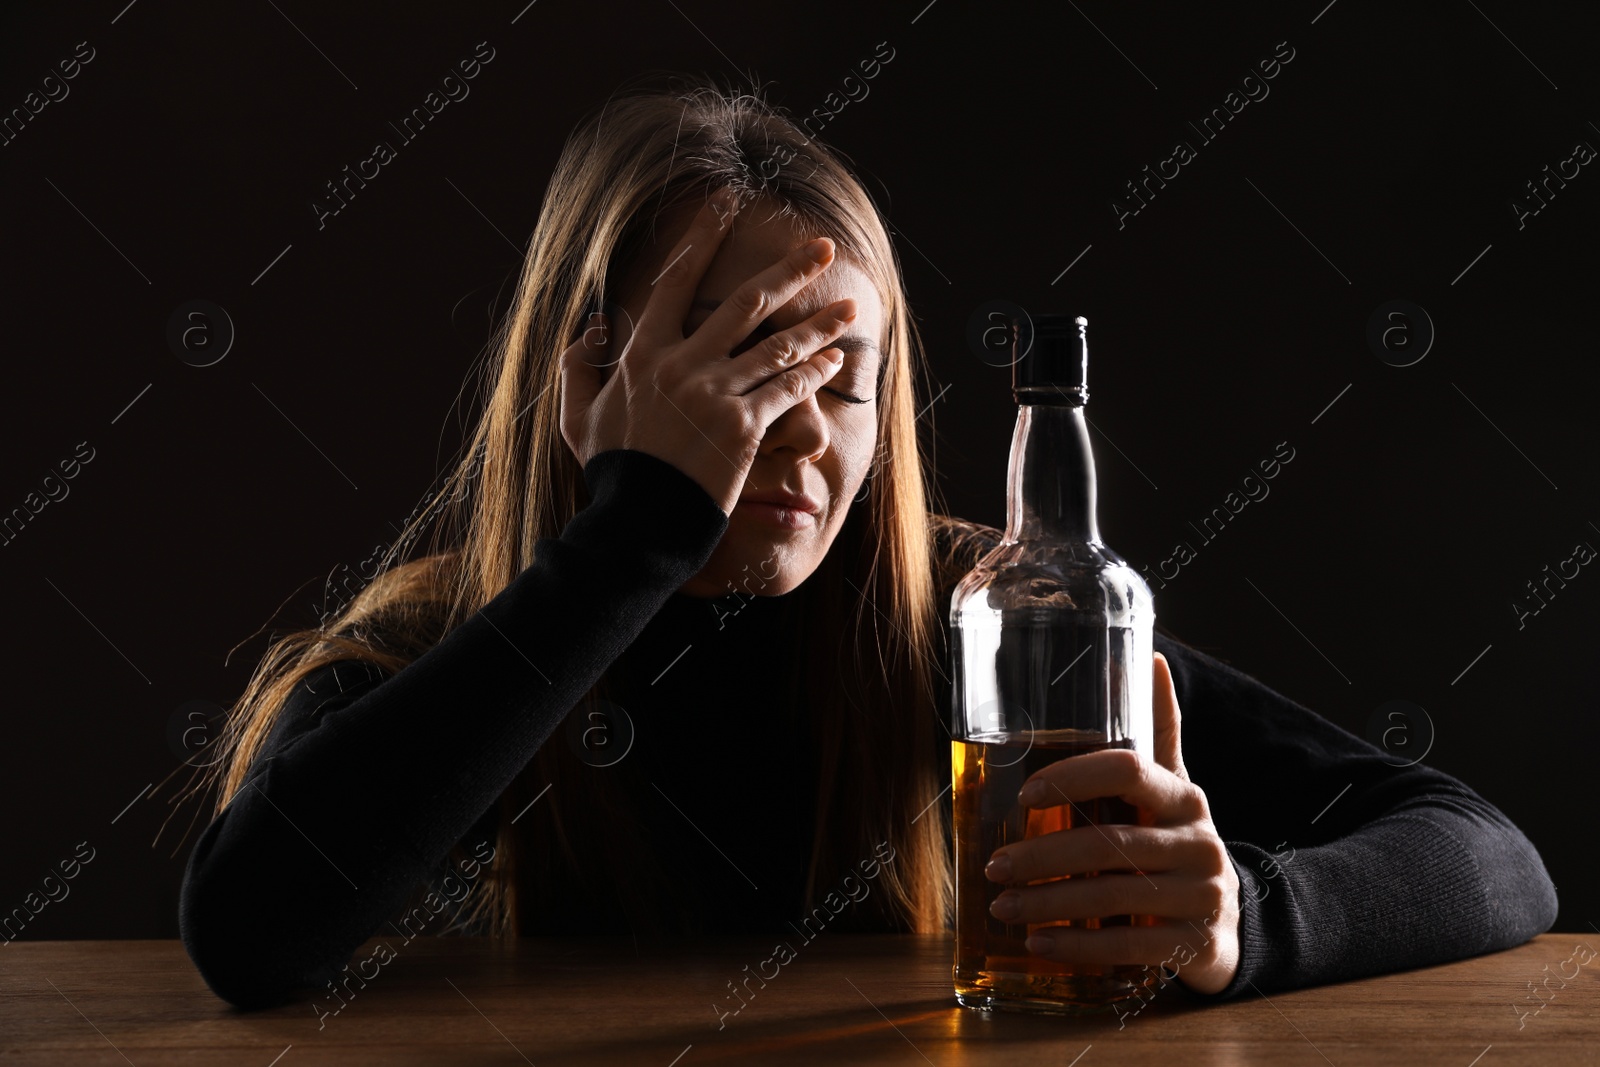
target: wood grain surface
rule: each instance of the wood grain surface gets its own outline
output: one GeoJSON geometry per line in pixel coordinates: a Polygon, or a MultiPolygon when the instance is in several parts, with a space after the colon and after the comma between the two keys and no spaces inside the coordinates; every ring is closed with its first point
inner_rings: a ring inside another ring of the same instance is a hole
{"type": "Polygon", "coordinates": [[[303,1067],[326,1064],[636,1064],[669,1067],[732,1064],[920,1065],[1023,1064],[1099,1067],[1116,1064],[1247,1065],[1364,1065],[1485,1067],[1600,1064],[1600,934],[1547,934],[1515,949],[1446,965],[1202,1006],[1173,984],[1137,1013],[1063,1017],[978,1012],[955,1005],[950,983],[952,945],[948,936],[823,934],[798,950],[765,986],[752,979],[742,1009],[728,989],[772,954],[772,939],[733,938],[646,949],[628,939],[532,940],[511,944],[464,938],[373,939],[354,958],[367,959],[388,943],[387,962],[343,1001],[327,994],[265,1011],[240,1012],[212,995],[176,941],[12,942],[0,948],[0,1062],[34,1065],[225,1064],[231,1067],[303,1067]]]}

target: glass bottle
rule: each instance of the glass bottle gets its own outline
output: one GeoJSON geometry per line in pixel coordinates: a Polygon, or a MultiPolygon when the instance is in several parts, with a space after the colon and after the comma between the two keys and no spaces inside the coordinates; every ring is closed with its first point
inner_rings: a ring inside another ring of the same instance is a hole
{"type": "Polygon", "coordinates": [[[994,851],[1007,843],[1092,823],[1137,823],[1138,809],[1116,797],[1024,809],[1015,798],[1024,781],[1042,767],[1074,755],[1115,747],[1135,749],[1153,759],[1152,655],[1153,596],[1141,576],[1101,540],[1097,523],[1095,465],[1083,409],[1087,396],[1087,320],[1081,316],[1043,315],[1011,322],[1013,394],[1019,408],[1009,459],[1006,535],[953,590],[949,617],[953,653],[952,754],[957,894],[954,982],[957,1002],[972,1008],[1054,1012],[1103,1007],[1144,993],[1155,981],[1155,968],[1142,965],[1059,964],[1025,948],[1028,935],[1055,927],[1097,929],[1114,925],[1155,925],[1149,916],[1118,916],[1039,923],[1005,922],[990,915],[990,904],[1007,886],[990,881],[983,872],[994,851]]]}

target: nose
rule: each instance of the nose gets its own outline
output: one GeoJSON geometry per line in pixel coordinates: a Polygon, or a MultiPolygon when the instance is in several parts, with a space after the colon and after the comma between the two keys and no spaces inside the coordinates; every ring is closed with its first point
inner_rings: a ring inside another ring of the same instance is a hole
{"type": "Polygon", "coordinates": [[[804,400],[788,409],[769,425],[758,448],[761,453],[775,453],[787,450],[810,462],[818,461],[828,448],[831,438],[826,418],[822,413],[817,396],[815,392],[804,400]]]}

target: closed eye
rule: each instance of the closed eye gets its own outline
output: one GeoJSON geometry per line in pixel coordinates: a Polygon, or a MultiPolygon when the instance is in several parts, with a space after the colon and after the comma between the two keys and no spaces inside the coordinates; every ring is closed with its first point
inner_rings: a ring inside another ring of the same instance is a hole
{"type": "MultiPolygon", "coordinates": [[[[858,337],[845,336],[836,339],[829,343],[829,347],[840,348],[848,354],[855,353],[859,357],[869,351],[876,351],[876,346],[858,337]]],[[[734,350],[735,354],[745,351],[757,344],[775,331],[764,321],[757,326],[741,345],[734,350]]],[[[873,402],[876,397],[860,397],[823,385],[819,390],[824,390],[851,404],[867,404],[873,402]]],[[[705,322],[705,318],[693,314],[690,321],[686,321],[684,329],[686,334],[691,333],[705,322]]]]}

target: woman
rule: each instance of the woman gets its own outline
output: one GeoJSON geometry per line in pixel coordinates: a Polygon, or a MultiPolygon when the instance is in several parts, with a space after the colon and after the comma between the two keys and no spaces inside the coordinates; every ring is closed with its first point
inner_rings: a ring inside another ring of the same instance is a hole
{"type": "MultiPolygon", "coordinates": [[[[278,639],[233,711],[214,818],[190,855],[179,912],[184,945],[214,992],[243,1007],[278,1003],[305,988],[351,991],[353,950],[379,932],[405,939],[455,928],[511,935],[775,931],[808,914],[836,929],[946,931],[952,916],[946,615],[952,586],[1002,533],[929,511],[917,425],[918,348],[893,247],[872,202],[841,160],[759,99],[702,86],[618,96],[574,133],[552,176],[467,456],[389,554],[376,578],[324,625],[278,639]],[[866,892],[839,909],[837,887],[872,864],[866,892]],[[402,553],[431,525],[432,552],[401,563],[402,553]]],[[[1157,633],[1157,765],[1109,752],[1057,763],[1034,776],[1049,787],[1130,796],[1155,817],[1119,838],[1135,873],[1029,887],[1004,896],[1020,922],[1135,912],[1161,915],[1162,927],[1064,933],[1037,951],[1053,958],[1170,965],[1176,931],[1197,931],[1179,978],[1195,994],[1217,998],[1429,963],[1520,943],[1554,922],[1555,893],[1532,845],[1500,812],[1454,779],[1426,767],[1393,768],[1380,751],[1218,661],[1157,633]]],[[[1109,866],[1060,834],[1002,848],[989,876],[1018,883],[1109,866]]]]}

